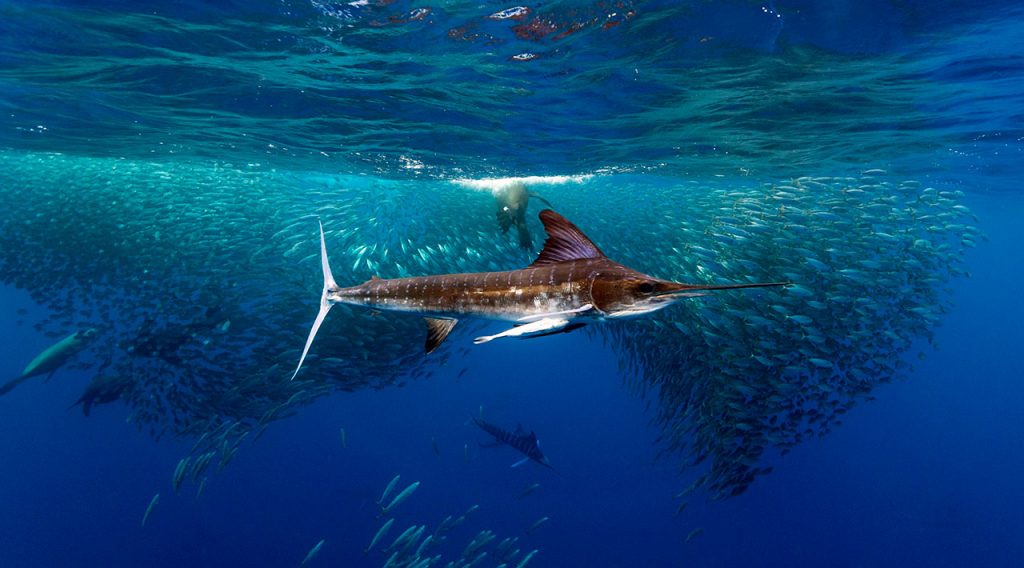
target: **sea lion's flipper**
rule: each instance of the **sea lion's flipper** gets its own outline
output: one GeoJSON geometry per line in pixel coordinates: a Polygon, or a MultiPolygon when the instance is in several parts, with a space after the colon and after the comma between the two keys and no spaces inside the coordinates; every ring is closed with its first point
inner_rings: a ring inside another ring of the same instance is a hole
{"type": "Polygon", "coordinates": [[[502,234],[506,234],[512,225],[512,218],[506,209],[499,208],[496,214],[497,221],[502,234]]]}
{"type": "Polygon", "coordinates": [[[527,250],[533,250],[532,238],[526,225],[525,220],[524,222],[517,224],[519,239],[519,243],[520,247],[527,250]]]}
{"type": "Polygon", "coordinates": [[[29,378],[29,376],[20,376],[0,386],[0,396],[7,394],[8,392],[16,387],[29,378]]]}
{"type": "Polygon", "coordinates": [[[548,201],[535,192],[531,191],[527,193],[529,197],[530,197],[538,200],[545,204],[549,208],[554,209],[554,206],[548,201]]]}
{"type": "Polygon", "coordinates": [[[66,410],[70,410],[76,406],[82,404],[83,413],[85,416],[89,416],[90,408],[91,404],[91,400],[88,399],[86,394],[83,394],[76,402],[69,406],[66,410]]]}

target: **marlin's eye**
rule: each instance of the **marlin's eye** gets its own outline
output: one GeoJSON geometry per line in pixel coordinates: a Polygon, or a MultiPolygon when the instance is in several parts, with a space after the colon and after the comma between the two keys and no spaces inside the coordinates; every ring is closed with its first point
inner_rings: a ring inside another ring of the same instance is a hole
{"type": "Polygon", "coordinates": [[[641,293],[649,294],[654,292],[655,287],[653,283],[649,282],[642,282],[638,288],[641,293]]]}

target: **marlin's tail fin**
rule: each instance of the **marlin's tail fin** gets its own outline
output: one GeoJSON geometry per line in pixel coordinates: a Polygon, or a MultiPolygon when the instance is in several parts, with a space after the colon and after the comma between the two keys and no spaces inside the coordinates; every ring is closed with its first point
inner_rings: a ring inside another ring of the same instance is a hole
{"type": "Polygon", "coordinates": [[[333,305],[328,298],[328,293],[333,289],[338,287],[334,279],[329,265],[322,223],[318,222],[320,226],[321,256],[324,283],[320,299],[320,304],[319,311],[308,336],[299,362],[290,380],[294,379],[301,367],[305,359],[317,333],[331,307],[333,305]]]}

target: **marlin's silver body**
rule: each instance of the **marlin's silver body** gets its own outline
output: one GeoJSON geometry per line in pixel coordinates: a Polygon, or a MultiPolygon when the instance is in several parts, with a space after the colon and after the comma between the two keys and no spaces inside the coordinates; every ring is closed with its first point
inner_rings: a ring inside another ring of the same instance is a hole
{"type": "MultiPolygon", "coordinates": [[[[606,272],[613,267],[604,266],[607,262],[588,260],[559,265],[534,267],[513,271],[453,274],[393,279],[372,279],[358,286],[328,289],[327,301],[363,306],[380,310],[404,312],[439,318],[459,318],[468,316],[516,322],[554,313],[573,312],[583,306],[593,304],[591,293],[593,281],[601,276],[602,267],[606,272]]],[[[591,317],[602,315],[595,309],[591,317]]]]}
{"type": "Polygon", "coordinates": [[[779,286],[785,283],[748,284],[712,286],[683,284],[651,277],[608,259],[575,225],[553,211],[545,210],[539,215],[549,236],[544,248],[533,264],[526,268],[512,271],[450,274],[392,279],[374,278],[356,286],[342,288],[336,284],[330,270],[321,226],[321,251],[324,280],[320,311],[307,340],[296,375],[331,304],[340,303],[369,307],[377,310],[413,313],[426,317],[428,326],[426,349],[428,353],[441,344],[460,317],[473,317],[514,322],[517,326],[499,334],[477,338],[476,344],[503,337],[528,337],[559,332],[606,319],[643,315],[663,308],[682,298],[696,296],[707,290],[779,286]]]}

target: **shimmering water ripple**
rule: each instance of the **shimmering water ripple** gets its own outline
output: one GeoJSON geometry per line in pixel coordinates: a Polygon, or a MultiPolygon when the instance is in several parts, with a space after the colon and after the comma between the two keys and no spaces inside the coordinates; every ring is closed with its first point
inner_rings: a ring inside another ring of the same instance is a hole
{"type": "Polygon", "coordinates": [[[656,170],[669,175],[755,174],[778,177],[872,165],[895,166],[916,178],[964,155],[985,157],[996,169],[1020,157],[1023,132],[1007,129],[1006,109],[1021,109],[1024,95],[1013,84],[1023,68],[1019,55],[1021,8],[1013,3],[923,3],[853,2],[841,9],[808,2],[597,2],[583,1],[520,5],[476,3],[294,1],[166,5],[125,2],[120,9],[95,10],[86,3],[3,3],[0,13],[0,146],[118,157],[203,156],[236,162],[265,161],[295,169],[373,173],[386,176],[476,177],[490,175],[656,170]],[[874,17],[873,33],[850,37],[836,25],[874,17]]]}

